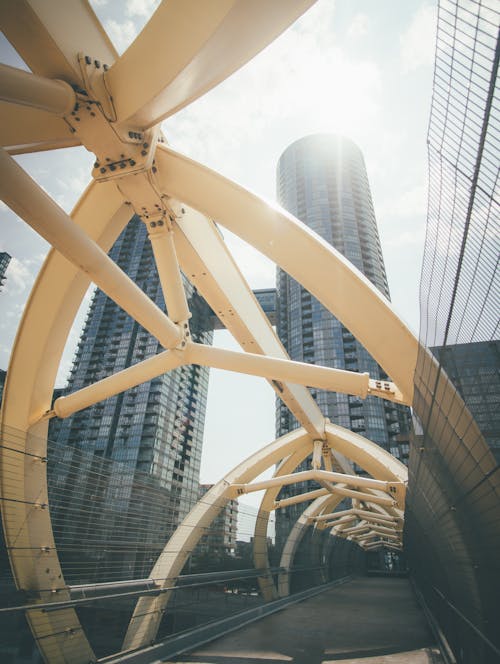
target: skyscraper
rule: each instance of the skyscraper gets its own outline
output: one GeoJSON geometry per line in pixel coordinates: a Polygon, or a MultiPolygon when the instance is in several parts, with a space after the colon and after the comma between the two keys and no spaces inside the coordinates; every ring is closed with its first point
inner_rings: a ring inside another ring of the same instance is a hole
{"type": "MultiPolygon", "coordinates": [[[[333,135],[320,134],[305,137],[295,142],[286,149],[280,158],[277,169],[277,193],[280,204],[298,218],[344,255],[356,267],[389,299],[389,291],[369,185],[362,153],[351,140],[333,135]]],[[[368,372],[373,379],[388,378],[375,361],[350,332],[307,291],[279,268],[277,274],[277,327],[279,336],[293,360],[360,372],[368,372]]],[[[359,397],[313,389],[313,396],[324,414],[337,424],[365,436],[405,461],[408,453],[409,410],[371,396],[362,401],[359,397]]],[[[283,404],[278,402],[276,428],[279,437],[299,425],[283,404]]],[[[343,284],[331,282],[332,289],[341,289],[343,284]]],[[[292,486],[284,491],[294,491],[292,486]]]]}
{"type": "Polygon", "coordinates": [[[0,252],[0,291],[2,287],[6,277],[6,271],[11,259],[11,255],[6,252],[0,252]]]}
{"type": "MultiPolygon", "coordinates": [[[[142,501],[148,502],[146,484],[153,491],[167,492],[171,514],[169,520],[171,532],[198,499],[199,476],[208,384],[208,368],[188,364],[79,412],[64,420],[52,420],[49,435],[60,449],[75,450],[64,471],[61,467],[52,473],[49,488],[54,486],[54,493],[63,491],[62,486],[66,483],[66,504],[79,502],[78,496],[88,493],[87,484],[97,481],[74,471],[73,466],[87,464],[89,454],[94,464],[103,461],[101,473],[106,488],[100,500],[103,506],[111,507],[116,497],[117,510],[125,514],[138,499],[134,492],[138,476],[142,501]],[[72,474],[79,479],[69,480],[72,474]]],[[[158,341],[154,338],[101,291],[97,290],[94,294],[76,353],[66,392],[73,392],[145,359],[163,350],[158,341]]],[[[146,227],[138,217],[134,217],[123,231],[110,252],[111,257],[162,310],[166,309],[146,227]]],[[[194,288],[185,280],[186,293],[191,313],[190,329],[193,340],[202,343],[212,343],[212,311],[194,288]]],[[[61,536],[67,540],[77,520],[72,510],[66,510],[65,525],[61,525],[61,536]]],[[[92,501],[96,501],[96,491],[92,491],[92,501]]],[[[106,532],[114,529],[106,524],[106,532]]]]}

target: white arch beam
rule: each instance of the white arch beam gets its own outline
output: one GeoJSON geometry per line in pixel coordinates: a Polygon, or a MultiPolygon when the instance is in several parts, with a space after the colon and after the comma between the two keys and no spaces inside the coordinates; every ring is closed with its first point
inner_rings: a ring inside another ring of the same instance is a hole
{"type": "MultiPolygon", "coordinates": [[[[270,601],[278,598],[279,596],[272,576],[269,572],[269,564],[267,535],[270,512],[273,511],[274,501],[279,492],[281,487],[272,487],[266,491],[261,501],[258,512],[255,525],[253,545],[253,553],[255,568],[262,571],[262,575],[258,577],[259,586],[262,596],[265,601],[270,601]]],[[[311,447],[310,441],[306,441],[303,445],[292,454],[285,458],[279,465],[274,474],[274,476],[284,475],[293,470],[309,455],[311,447]]]]}
{"type": "Polygon", "coordinates": [[[395,494],[405,486],[399,482],[388,482],[381,480],[377,480],[357,475],[351,475],[316,469],[314,469],[271,478],[272,479],[246,484],[234,484],[232,488],[235,489],[238,495],[259,491],[274,486],[283,486],[300,482],[313,480],[317,481],[324,480],[331,482],[344,483],[350,486],[365,488],[373,488],[378,489],[388,494],[395,494]]]}
{"type": "MultiPolygon", "coordinates": [[[[162,343],[165,348],[172,348],[178,345],[182,336],[179,329],[107,255],[83,230],[73,223],[71,219],[25,172],[4,150],[0,148],[0,168],[2,172],[0,183],[0,197],[8,206],[72,263],[88,274],[96,285],[162,343]]],[[[96,196],[96,188],[89,188],[84,196],[96,196]]]]}
{"type": "MultiPolygon", "coordinates": [[[[232,496],[231,484],[239,482],[247,482],[261,474],[265,470],[296,451],[309,442],[309,434],[303,429],[298,429],[277,440],[263,448],[239,465],[209,490],[183,521],[167,543],[150,574],[150,578],[161,586],[173,585],[189,556],[207,527],[232,496]]],[[[124,650],[143,647],[154,640],[165,607],[169,598],[169,592],[155,597],[143,597],[138,600],[123,645],[124,650]]]]}
{"type": "Polygon", "coordinates": [[[171,115],[207,92],[242,66],[272,41],[304,12],[315,0],[277,0],[271,5],[265,0],[235,0],[213,3],[200,3],[195,0],[185,0],[181,3],[163,1],[140,34],[109,72],[107,81],[116,104],[118,118],[142,126],[150,126],[171,115]],[[155,57],[151,58],[151,44],[155,45],[155,57]],[[147,62],[148,76],[142,75],[147,62]],[[135,85],[130,86],[131,77],[135,85]],[[244,29],[251,25],[253,30],[244,29]]]}
{"type": "Polygon", "coordinates": [[[163,191],[198,210],[210,218],[217,219],[221,224],[259,250],[299,282],[348,328],[394,381],[402,393],[404,402],[410,404],[413,396],[413,375],[417,359],[418,341],[394,312],[388,300],[342,255],[303,224],[283,210],[273,207],[217,173],[162,145],[156,151],[163,191]],[[327,273],[335,283],[342,283],[342,289],[331,289],[331,279],[323,279],[327,273]]]}
{"type": "MultiPolygon", "coordinates": [[[[279,597],[278,590],[269,571],[268,545],[267,534],[270,512],[275,509],[275,500],[282,486],[278,486],[267,488],[260,504],[255,526],[253,550],[255,567],[263,572],[258,580],[261,593],[265,601],[270,601],[279,597]]],[[[274,474],[274,477],[285,475],[298,467],[307,457],[311,453],[311,440],[282,461],[274,474]]],[[[313,440],[312,446],[315,451],[321,442],[322,453],[325,466],[332,468],[332,451],[323,445],[323,441],[313,440]]],[[[340,455],[338,459],[334,459],[335,465],[346,472],[351,472],[352,468],[345,458],[340,455]]]]}
{"type": "MultiPolygon", "coordinates": [[[[267,546],[267,532],[268,514],[281,487],[290,483],[325,477],[349,483],[349,476],[359,485],[365,485],[371,493],[361,493],[347,489],[342,485],[333,485],[328,482],[328,488],[304,493],[298,496],[274,502],[274,509],[316,498],[312,505],[321,506],[318,511],[306,509],[297,522],[285,546],[287,552],[285,558],[282,557],[282,567],[289,567],[299,542],[298,538],[303,531],[303,519],[321,518],[318,514],[322,512],[330,499],[334,507],[349,491],[354,500],[362,496],[369,506],[377,504],[381,501],[393,509],[396,504],[393,499],[381,497],[375,487],[380,487],[380,481],[361,477],[318,470],[287,474],[287,471],[302,462],[311,451],[311,446],[296,452],[294,456],[283,461],[272,479],[247,485],[257,490],[268,488],[262,499],[259,515],[265,517],[256,525],[254,545],[254,558],[261,568],[268,567],[267,546]]],[[[382,474],[388,485],[394,484],[403,487],[407,485],[407,468],[387,452],[374,443],[341,427],[327,424],[327,445],[341,449],[342,455],[356,463],[370,474],[382,474]]],[[[261,586],[267,599],[274,598],[276,594],[272,587],[272,577],[268,574],[261,586]]],[[[350,522],[358,518],[357,512],[373,514],[367,510],[353,509],[333,514],[339,514],[350,522]]],[[[400,507],[404,508],[404,489],[399,495],[400,507]]],[[[278,582],[284,584],[283,588],[288,587],[286,576],[278,582]]],[[[396,515],[387,515],[387,519],[394,519],[396,515]]],[[[238,490],[236,482],[232,488],[238,490]]],[[[339,526],[338,520],[335,525],[339,526]]]]}
{"type": "MultiPolygon", "coordinates": [[[[180,264],[186,276],[202,295],[225,326],[232,334],[244,350],[277,358],[288,358],[286,351],[274,331],[228,249],[217,226],[212,221],[193,209],[185,205],[182,213],[174,225],[176,249],[180,264]]],[[[300,385],[271,382],[270,384],[278,396],[287,406],[302,426],[314,437],[324,439],[325,418],[307,389],[300,385]]]]}
{"type": "Polygon", "coordinates": [[[280,565],[285,571],[279,575],[278,582],[278,593],[280,597],[288,596],[290,591],[290,572],[297,549],[305,534],[307,528],[310,526],[312,518],[318,514],[324,509],[333,510],[335,506],[341,502],[342,497],[329,494],[318,498],[306,508],[296,521],[290,532],[282,552],[280,565]]]}
{"type": "Polygon", "coordinates": [[[78,53],[82,52],[103,63],[112,65],[118,55],[111,41],[95,15],[89,3],[78,0],[66,0],[62,2],[38,2],[34,0],[3,0],[0,4],[0,20],[3,32],[33,73],[50,78],[58,78],[84,86],[84,82],[78,60],[78,53]]]}
{"type": "MultiPolygon", "coordinates": [[[[3,504],[2,515],[5,539],[17,588],[34,591],[49,587],[57,592],[57,600],[62,600],[67,592],[54,543],[50,518],[50,509],[37,510],[33,503],[48,503],[45,463],[25,464],[24,452],[46,458],[47,421],[30,428],[30,422],[38,419],[50,406],[57,369],[68,334],[81,301],[90,283],[89,277],[76,266],[68,262],[59,252],[51,250],[35,283],[21,321],[10,361],[2,405],[1,418],[2,430],[7,432],[10,426],[20,433],[12,444],[19,453],[2,450],[3,462],[0,467],[3,504]],[[26,551],[40,551],[46,546],[45,555],[26,556],[26,551]]],[[[113,185],[99,185],[91,184],[92,195],[83,198],[73,212],[74,224],[80,226],[104,251],[108,251],[130,218],[130,212],[113,185]]],[[[49,653],[54,662],[88,662],[94,657],[74,610],[67,609],[62,612],[28,612],[28,619],[35,635],[60,633],[60,624],[75,630],[70,640],[57,637],[39,640],[41,651],[49,653]],[[76,657],[75,652],[81,653],[81,660],[76,657]]],[[[56,597],[55,593],[41,601],[56,597]]]]}

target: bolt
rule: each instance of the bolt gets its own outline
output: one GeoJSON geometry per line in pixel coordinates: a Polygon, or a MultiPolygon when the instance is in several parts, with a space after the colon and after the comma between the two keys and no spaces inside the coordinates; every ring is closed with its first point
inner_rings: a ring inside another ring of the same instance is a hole
{"type": "Polygon", "coordinates": [[[95,67],[98,69],[102,66],[101,65],[100,61],[96,60],[94,62],[95,67]]]}
{"type": "Polygon", "coordinates": [[[106,168],[105,167],[101,167],[100,170],[100,171],[103,175],[106,171],[106,168]]]}
{"type": "Polygon", "coordinates": [[[155,223],[154,221],[150,223],[151,228],[152,227],[156,227],[156,221],[155,223]]]}
{"type": "Polygon", "coordinates": [[[109,167],[111,171],[115,171],[116,169],[116,165],[114,164],[110,164],[109,167]]]}
{"type": "Polygon", "coordinates": [[[135,133],[131,131],[129,131],[128,134],[129,138],[133,139],[134,137],[135,139],[135,133]]]}
{"type": "Polygon", "coordinates": [[[143,142],[143,147],[146,148],[150,147],[149,146],[149,145],[146,141],[144,144],[143,142]]]}
{"type": "Polygon", "coordinates": [[[99,163],[97,160],[94,164],[94,168],[98,168],[99,167],[99,163]]]}
{"type": "Polygon", "coordinates": [[[126,167],[126,166],[125,162],[120,162],[120,168],[122,169],[126,167]]]}
{"type": "Polygon", "coordinates": [[[164,224],[165,223],[161,220],[160,219],[157,223],[158,226],[163,226],[164,224]]]}
{"type": "Polygon", "coordinates": [[[91,60],[90,56],[86,55],[85,58],[85,62],[88,66],[89,65],[91,64],[91,60]]]}
{"type": "Polygon", "coordinates": [[[147,151],[146,150],[142,150],[141,153],[142,156],[146,156],[147,155],[147,151]]]}
{"type": "Polygon", "coordinates": [[[130,159],[129,162],[130,166],[135,166],[136,162],[134,160],[130,159]]]}
{"type": "Polygon", "coordinates": [[[155,173],[157,172],[157,170],[156,166],[153,166],[152,168],[152,172],[155,173]]]}
{"type": "Polygon", "coordinates": [[[184,214],[185,214],[185,209],[183,208],[181,208],[181,213],[184,214]]]}
{"type": "Polygon", "coordinates": [[[94,117],[96,116],[95,112],[91,111],[90,114],[93,118],[94,117]]]}
{"type": "Polygon", "coordinates": [[[103,64],[103,67],[104,71],[108,71],[109,67],[109,65],[105,64],[103,64]]]}

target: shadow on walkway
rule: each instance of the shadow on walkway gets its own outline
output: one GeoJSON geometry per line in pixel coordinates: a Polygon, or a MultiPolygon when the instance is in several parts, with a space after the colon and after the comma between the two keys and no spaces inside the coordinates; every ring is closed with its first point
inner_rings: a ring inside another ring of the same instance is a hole
{"type": "Polygon", "coordinates": [[[203,664],[329,664],[333,662],[373,664],[425,664],[442,662],[434,648],[434,639],[407,579],[363,577],[301,602],[222,637],[192,652],[169,661],[203,664]]]}

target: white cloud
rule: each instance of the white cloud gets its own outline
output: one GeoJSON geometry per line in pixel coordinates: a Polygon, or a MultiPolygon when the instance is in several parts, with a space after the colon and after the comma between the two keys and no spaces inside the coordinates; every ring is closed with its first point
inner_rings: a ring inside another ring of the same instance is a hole
{"type": "Polygon", "coordinates": [[[392,233],[389,238],[384,241],[384,246],[388,248],[397,248],[414,246],[420,249],[424,243],[425,237],[425,224],[423,223],[419,226],[411,230],[407,230],[400,233],[392,233]]]}
{"type": "Polygon", "coordinates": [[[120,22],[113,19],[108,19],[105,23],[105,28],[118,53],[123,53],[136,37],[138,30],[134,22],[130,19],[120,22]]]}
{"type": "MultiPolygon", "coordinates": [[[[166,135],[173,145],[194,158],[246,184],[247,170],[252,156],[241,154],[241,147],[249,133],[262,142],[278,127],[288,128],[299,127],[298,133],[283,140],[290,142],[301,135],[318,132],[335,132],[353,136],[362,127],[374,122],[381,106],[381,75],[377,64],[368,59],[351,60],[332,38],[333,2],[319,2],[289,30],[246,66],[221,85],[166,123],[166,135]]],[[[273,187],[274,173],[269,169],[260,180],[267,182],[264,196],[271,197],[269,187],[273,187]]],[[[250,176],[255,181],[255,173],[250,176]]]]}
{"type": "Polygon", "coordinates": [[[57,192],[54,196],[58,204],[68,213],[72,210],[76,202],[84,192],[90,181],[89,170],[82,167],[65,176],[64,180],[61,178],[56,178],[57,192]]]}
{"type": "Polygon", "coordinates": [[[126,14],[131,17],[136,16],[144,17],[149,18],[155,10],[159,4],[159,0],[128,0],[126,6],[126,14]]]}
{"type": "Polygon", "coordinates": [[[23,293],[32,285],[37,267],[39,266],[39,262],[37,258],[33,259],[26,259],[22,261],[14,257],[12,257],[6,273],[5,291],[14,295],[18,295],[23,293]]]}
{"type": "Polygon", "coordinates": [[[380,217],[391,217],[404,218],[416,216],[425,217],[427,210],[427,188],[426,184],[419,184],[405,190],[397,198],[391,198],[386,201],[386,206],[382,210],[379,206],[378,212],[380,217]]]}
{"type": "Polygon", "coordinates": [[[429,35],[435,35],[436,29],[436,7],[431,5],[425,5],[420,7],[414,15],[408,28],[400,37],[400,56],[402,69],[406,72],[411,72],[423,66],[432,66],[434,62],[435,42],[435,37],[430,40],[429,35]]]}
{"type": "Polygon", "coordinates": [[[356,39],[364,36],[368,33],[369,25],[369,19],[367,15],[359,11],[354,17],[351,23],[348,27],[346,35],[348,39],[356,39]]]}
{"type": "MultiPolygon", "coordinates": [[[[125,7],[124,16],[123,20],[119,20],[109,17],[101,17],[105,28],[119,54],[123,53],[134,40],[159,5],[159,0],[127,0],[125,7]]],[[[93,2],[95,9],[98,9],[98,3],[93,2]]]]}

